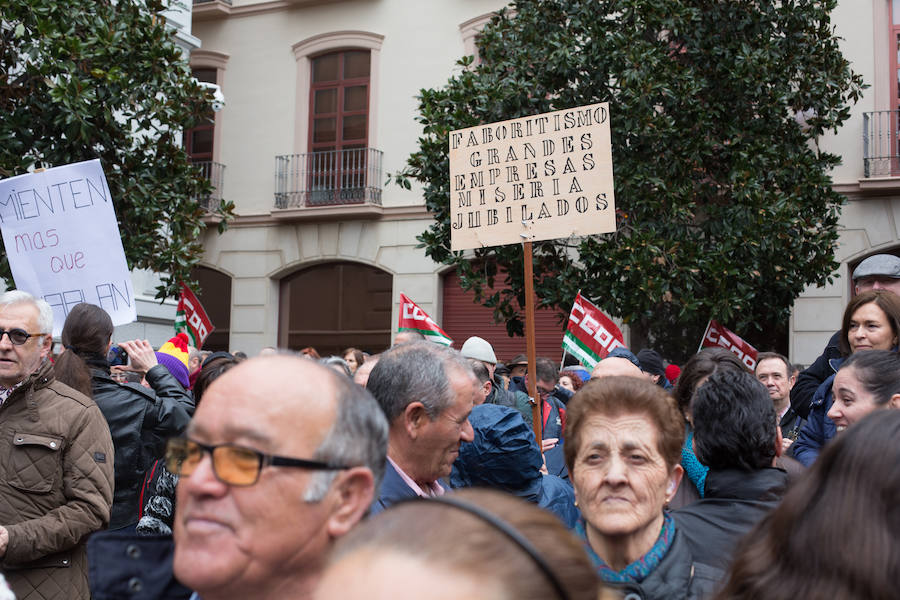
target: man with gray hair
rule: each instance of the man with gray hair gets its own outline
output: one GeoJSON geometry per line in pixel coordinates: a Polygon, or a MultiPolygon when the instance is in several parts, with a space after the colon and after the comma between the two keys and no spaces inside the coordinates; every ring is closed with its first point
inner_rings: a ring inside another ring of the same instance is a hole
{"type": "Polygon", "coordinates": [[[384,415],[367,391],[333,370],[300,357],[281,354],[246,360],[214,381],[206,391],[184,438],[170,440],[166,457],[167,469],[179,475],[174,533],[175,543],[174,572],[179,581],[195,590],[202,600],[263,600],[311,598],[334,540],[349,532],[368,510],[384,470],[388,428],[384,415]]]}
{"type": "Polygon", "coordinates": [[[389,428],[388,460],[384,480],[371,511],[376,513],[405,498],[442,495],[445,490],[437,480],[449,476],[462,441],[471,442],[475,436],[468,417],[476,401],[479,385],[467,361],[455,350],[429,342],[417,342],[394,347],[384,353],[369,377],[367,388],[373,394],[387,417],[389,428]]]}
{"type": "Polygon", "coordinates": [[[48,303],[22,291],[14,290],[0,294],[0,569],[4,572],[14,593],[20,598],[64,598],[90,599],[85,542],[90,533],[105,528],[109,521],[113,494],[113,445],[107,423],[99,409],[91,399],[55,379],[53,364],[48,360],[52,345],[53,313],[48,303]]]}

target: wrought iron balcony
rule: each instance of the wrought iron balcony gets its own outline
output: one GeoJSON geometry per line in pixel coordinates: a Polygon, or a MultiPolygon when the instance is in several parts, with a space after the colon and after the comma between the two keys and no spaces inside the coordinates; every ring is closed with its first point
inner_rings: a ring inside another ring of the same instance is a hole
{"type": "Polygon", "coordinates": [[[900,151],[898,129],[898,118],[900,111],[894,110],[883,110],[863,113],[863,146],[864,174],[865,178],[900,176],[900,151]]]}
{"type": "Polygon", "coordinates": [[[275,207],[279,209],[360,204],[381,204],[382,158],[384,153],[374,148],[359,148],[334,151],[321,151],[303,154],[276,156],[275,207]]]}
{"type": "Polygon", "coordinates": [[[192,164],[199,168],[203,177],[209,180],[213,188],[211,194],[204,198],[198,198],[197,202],[209,213],[218,206],[223,198],[224,176],[225,165],[220,163],[209,161],[197,161],[192,164]]]}

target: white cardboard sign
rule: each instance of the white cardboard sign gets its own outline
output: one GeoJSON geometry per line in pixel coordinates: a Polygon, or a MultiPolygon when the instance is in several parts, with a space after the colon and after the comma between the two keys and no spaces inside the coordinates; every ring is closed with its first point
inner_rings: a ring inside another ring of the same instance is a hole
{"type": "Polygon", "coordinates": [[[601,103],[452,131],[449,136],[451,226],[451,250],[457,250],[611,232],[615,230],[615,209],[609,114],[609,103],[601,103]]]}
{"type": "Polygon", "coordinates": [[[133,322],[136,318],[134,290],[124,253],[111,195],[99,160],[91,160],[0,180],[0,227],[16,287],[46,300],[54,309],[54,335],[59,335],[68,312],[78,303],[85,302],[100,306],[109,313],[115,325],[133,322]]]}

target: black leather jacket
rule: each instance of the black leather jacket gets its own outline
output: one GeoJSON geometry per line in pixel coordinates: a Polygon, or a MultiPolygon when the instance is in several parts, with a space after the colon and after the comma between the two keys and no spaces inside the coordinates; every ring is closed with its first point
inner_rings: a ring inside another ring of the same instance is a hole
{"type": "Polygon", "coordinates": [[[194,401],[191,393],[185,390],[163,365],[156,365],[147,372],[146,379],[153,389],[130,383],[122,384],[112,379],[107,371],[95,368],[91,370],[93,399],[105,417],[114,443],[115,491],[109,527],[113,529],[136,523],[139,515],[139,495],[145,473],[157,458],[162,457],[167,438],[183,434],[194,411],[194,401]]]}

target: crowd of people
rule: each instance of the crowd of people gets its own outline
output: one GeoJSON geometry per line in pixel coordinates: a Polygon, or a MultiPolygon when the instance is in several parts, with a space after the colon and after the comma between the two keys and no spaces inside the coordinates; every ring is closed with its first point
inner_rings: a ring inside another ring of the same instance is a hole
{"type": "Polygon", "coordinates": [[[268,347],[252,358],[229,352],[200,352],[180,333],[155,351],[144,339],[114,343],[112,322],[104,310],[86,303],[71,308],[62,329],[60,354],[53,356],[53,312],[45,302],[15,289],[0,296],[0,600],[153,598],[195,600],[280,599],[606,599],[896,598],[900,567],[900,409],[900,312],[900,258],[878,254],[863,261],[852,274],[856,292],[821,357],[800,373],[781,353],[759,353],[754,371],[726,349],[704,349],[679,368],[651,349],[617,349],[591,369],[538,357],[531,374],[523,354],[501,363],[488,341],[472,336],[457,350],[424,340],[416,331],[399,331],[391,347],[373,355],[355,347],[324,358],[311,346],[296,352],[268,347]],[[534,436],[535,416],[540,414],[542,439],[534,436]]]}

